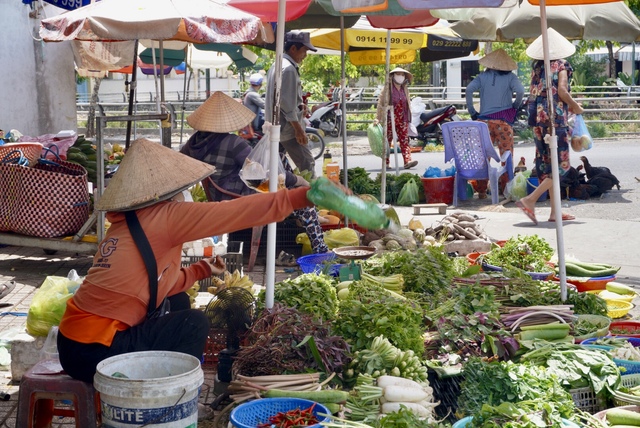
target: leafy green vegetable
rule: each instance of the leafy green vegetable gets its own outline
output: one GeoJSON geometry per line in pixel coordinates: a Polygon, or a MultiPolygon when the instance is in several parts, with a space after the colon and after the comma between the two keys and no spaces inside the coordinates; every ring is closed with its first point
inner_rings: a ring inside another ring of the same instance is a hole
{"type": "Polygon", "coordinates": [[[504,246],[500,248],[493,249],[483,257],[485,262],[491,265],[502,267],[506,267],[510,266],[530,272],[552,272],[554,269],[546,264],[554,253],[554,251],[551,247],[544,239],[537,235],[518,235],[507,240],[504,246]]]}
{"type": "MultiPolygon", "coordinates": [[[[338,301],[335,287],[332,282],[332,278],[326,275],[303,274],[293,279],[288,279],[275,284],[274,291],[274,300],[282,303],[287,306],[298,309],[300,312],[311,314],[321,321],[330,321],[335,319],[338,306],[338,301]]],[[[258,298],[258,302],[265,302],[263,289],[258,298]]]]}
{"type": "MultiPolygon", "coordinates": [[[[516,403],[529,400],[540,400],[556,403],[556,415],[567,418],[573,414],[575,405],[568,391],[562,388],[558,376],[553,372],[530,362],[518,364],[512,361],[500,362],[496,361],[487,362],[477,358],[472,358],[464,364],[463,371],[464,379],[461,384],[461,391],[458,401],[458,412],[460,416],[473,416],[480,415],[484,405],[497,406],[504,402],[516,403]]],[[[483,419],[479,416],[479,422],[483,419]]]]}
{"type": "Polygon", "coordinates": [[[427,246],[414,252],[404,251],[387,252],[373,257],[367,260],[363,264],[365,271],[373,275],[382,276],[400,273],[404,279],[404,292],[424,293],[433,296],[449,288],[455,271],[453,261],[439,248],[427,246]]]}
{"type": "Polygon", "coordinates": [[[510,402],[503,402],[496,406],[483,405],[481,410],[478,414],[474,415],[471,425],[472,427],[491,428],[524,428],[555,427],[560,428],[563,426],[562,419],[557,408],[558,404],[552,401],[550,402],[543,398],[527,400],[514,403],[510,402]]]}
{"type": "Polygon", "coordinates": [[[449,427],[452,425],[442,422],[434,422],[423,419],[421,419],[413,412],[403,408],[399,411],[384,415],[374,424],[375,428],[442,428],[449,427]]]}
{"type": "Polygon", "coordinates": [[[422,311],[419,307],[408,300],[401,300],[391,296],[379,285],[365,285],[360,281],[354,281],[349,287],[349,294],[347,299],[340,301],[338,316],[334,324],[334,332],[342,337],[351,345],[353,350],[361,350],[369,346],[375,337],[382,335],[397,347],[403,350],[411,350],[416,354],[422,356],[424,351],[422,311]]]}

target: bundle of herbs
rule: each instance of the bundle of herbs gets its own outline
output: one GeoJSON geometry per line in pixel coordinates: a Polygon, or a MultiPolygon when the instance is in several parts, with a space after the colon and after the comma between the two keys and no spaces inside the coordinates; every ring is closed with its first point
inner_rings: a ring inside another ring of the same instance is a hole
{"type": "MultiPolygon", "coordinates": [[[[485,420],[494,417],[496,412],[488,406],[499,406],[503,403],[512,403],[506,410],[513,414],[523,412],[530,412],[530,416],[537,415],[543,408],[549,421],[557,421],[561,418],[570,418],[575,410],[575,405],[569,393],[560,385],[560,379],[555,372],[529,362],[518,364],[511,361],[488,361],[477,358],[472,358],[464,364],[460,395],[457,402],[458,406],[456,416],[473,416],[473,426],[508,426],[503,424],[484,425],[485,420]]],[[[514,427],[553,426],[561,426],[554,423],[543,425],[507,425],[514,427]]]]}
{"type": "MultiPolygon", "coordinates": [[[[304,313],[310,314],[315,317],[321,322],[334,320],[336,316],[338,305],[336,290],[331,277],[323,274],[308,273],[310,274],[304,274],[292,279],[290,278],[275,284],[274,291],[274,300],[282,303],[287,306],[295,308],[304,313]]],[[[261,290],[257,300],[263,308],[265,297],[265,290],[261,290]]]]}
{"type": "Polygon", "coordinates": [[[404,292],[414,292],[434,296],[449,288],[455,272],[453,261],[443,252],[441,248],[426,246],[414,252],[406,251],[396,251],[379,254],[363,262],[363,269],[373,275],[383,276],[401,273],[404,280],[404,292]]]}
{"type": "Polygon", "coordinates": [[[444,364],[451,361],[450,353],[457,354],[463,361],[474,356],[490,356],[502,359],[508,359],[518,351],[518,343],[504,327],[499,317],[499,311],[500,303],[495,300],[493,287],[483,285],[478,282],[454,282],[447,300],[431,311],[426,312],[426,317],[430,322],[431,330],[435,330],[436,334],[428,334],[426,342],[427,358],[435,360],[430,364],[433,368],[438,361],[444,364]]]}
{"type": "Polygon", "coordinates": [[[340,300],[338,316],[334,324],[334,332],[344,338],[352,347],[354,351],[364,349],[370,346],[375,337],[382,335],[386,338],[395,346],[403,350],[411,350],[416,354],[422,356],[424,352],[424,342],[422,337],[424,330],[423,315],[420,307],[407,299],[396,298],[388,293],[382,286],[374,284],[366,285],[360,281],[355,281],[349,285],[349,293],[345,300],[340,300]]]}
{"type": "Polygon", "coordinates": [[[265,309],[251,327],[245,338],[248,345],[241,348],[234,360],[234,372],[247,376],[274,375],[311,372],[340,373],[349,361],[349,346],[342,337],[332,335],[330,322],[321,322],[315,317],[279,303],[275,303],[271,309],[265,309]]]}

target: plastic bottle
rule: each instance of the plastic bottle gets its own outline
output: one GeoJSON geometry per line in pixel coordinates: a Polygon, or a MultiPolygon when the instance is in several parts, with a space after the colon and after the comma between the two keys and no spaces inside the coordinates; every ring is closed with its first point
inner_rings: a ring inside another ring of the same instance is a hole
{"type": "Polygon", "coordinates": [[[384,212],[377,204],[365,201],[356,196],[346,194],[338,187],[325,177],[319,177],[311,184],[311,188],[307,193],[307,198],[315,204],[324,208],[336,210],[357,223],[363,227],[374,230],[388,228],[390,221],[386,216],[384,212]]]}
{"type": "Polygon", "coordinates": [[[331,163],[332,163],[332,157],[329,151],[329,149],[327,149],[323,156],[323,165],[322,170],[323,176],[327,177],[327,171],[326,169],[328,164],[331,163]]]}

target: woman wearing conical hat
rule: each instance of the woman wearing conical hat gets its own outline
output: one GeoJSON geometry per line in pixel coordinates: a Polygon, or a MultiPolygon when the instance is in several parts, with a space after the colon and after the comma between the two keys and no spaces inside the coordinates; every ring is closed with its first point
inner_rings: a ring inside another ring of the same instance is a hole
{"type": "MultiPolygon", "coordinates": [[[[393,140],[393,134],[394,128],[401,151],[404,163],[404,169],[410,169],[416,166],[418,162],[411,159],[411,152],[409,142],[409,124],[411,121],[410,98],[408,88],[413,76],[410,72],[399,67],[397,67],[390,71],[387,81],[378,100],[376,121],[381,122],[386,121],[387,125],[387,139],[390,144],[393,140]]],[[[386,162],[389,166],[389,158],[387,157],[386,162]]]]}
{"type": "MultiPolygon", "coordinates": [[[[466,89],[465,94],[467,107],[472,119],[484,121],[488,126],[492,143],[498,146],[500,157],[507,151],[511,152],[513,160],[514,138],[512,125],[515,120],[517,112],[521,105],[524,94],[524,87],[516,75],[512,71],[517,69],[517,63],[501,48],[486,55],[478,61],[480,65],[485,66],[485,70],[476,76],[466,89]],[[480,92],[480,113],[476,109],[473,102],[474,92],[480,92]]],[[[477,180],[478,198],[483,199],[487,197],[487,180],[477,180]]],[[[499,180],[500,195],[502,194],[508,180],[507,174],[503,174],[499,180]]]]}
{"type": "MultiPolygon", "coordinates": [[[[548,28],[550,66],[552,86],[552,102],[554,114],[554,120],[552,124],[548,106],[548,98],[542,41],[541,35],[526,49],[526,54],[533,59],[530,92],[528,101],[529,119],[529,125],[533,127],[534,141],[536,147],[535,164],[539,186],[530,194],[515,203],[531,221],[537,225],[537,219],[535,213],[535,205],[540,196],[548,190],[550,198],[553,202],[553,189],[552,174],[559,174],[561,178],[570,171],[569,143],[571,138],[571,130],[568,124],[569,113],[580,114],[584,111],[582,107],[571,95],[570,83],[573,72],[571,65],[565,58],[570,57],[575,51],[575,46],[552,28],[548,28]],[[557,143],[558,164],[553,164],[550,151],[550,147],[546,139],[552,135],[551,126],[555,128],[557,143]]],[[[555,211],[552,203],[548,222],[554,222],[558,220],[558,215],[555,211]]],[[[560,221],[575,220],[574,216],[568,213],[560,213],[560,221]]]]}
{"type": "Polygon", "coordinates": [[[139,139],[133,142],[105,191],[95,205],[97,210],[105,211],[111,225],[93,260],[93,264],[80,287],[69,301],[59,327],[58,348],[61,365],[70,376],[91,383],[98,363],[108,357],[136,351],[161,350],[185,353],[201,359],[209,330],[209,321],[203,311],[190,308],[187,291],[197,281],[224,272],[224,261],[218,257],[206,258],[186,268],[180,267],[183,243],[283,220],[296,209],[312,206],[306,197],[308,186],[252,195],[223,203],[209,202],[184,202],[183,191],[215,172],[214,167],[146,139],[139,139]],[[149,274],[129,225],[137,219],[151,248],[157,271],[149,274]],[[157,278],[157,296],[155,301],[150,301],[150,278],[157,278]],[[167,300],[170,304],[170,313],[156,309],[166,307],[167,300]]]}

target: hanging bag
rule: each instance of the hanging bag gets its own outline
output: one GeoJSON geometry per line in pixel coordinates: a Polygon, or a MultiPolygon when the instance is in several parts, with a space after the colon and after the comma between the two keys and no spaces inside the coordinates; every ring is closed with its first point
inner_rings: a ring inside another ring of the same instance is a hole
{"type": "MultiPolygon", "coordinates": [[[[247,157],[243,166],[238,175],[248,187],[261,192],[269,192],[270,150],[271,152],[270,131],[265,124],[265,134],[251,151],[247,157]]],[[[276,167],[278,170],[278,189],[284,188],[286,176],[284,167],[280,157],[278,157],[278,161],[276,167]]]]}
{"type": "Polygon", "coordinates": [[[588,150],[593,147],[593,140],[588,129],[586,124],[581,114],[575,115],[575,120],[574,127],[572,132],[571,141],[571,145],[572,149],[576,152],[580,152],[588,150]]]}
{"type": "Polygon", "coordinates": [[[66,236],[75,234],[89,218],[89,195],[87,183],[87,172],[81,165],[61,160],[52,161],[41,158],[33,167],[9,163],[0,163],[0,214],[0,230],[13,232],[24,235],[47,238],[66,236]]]}

